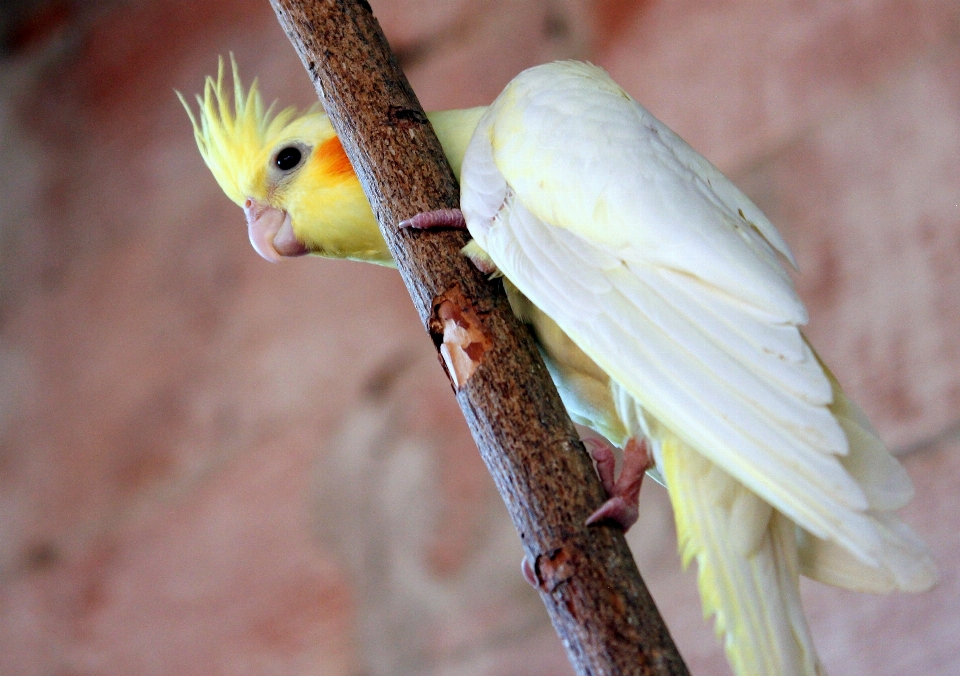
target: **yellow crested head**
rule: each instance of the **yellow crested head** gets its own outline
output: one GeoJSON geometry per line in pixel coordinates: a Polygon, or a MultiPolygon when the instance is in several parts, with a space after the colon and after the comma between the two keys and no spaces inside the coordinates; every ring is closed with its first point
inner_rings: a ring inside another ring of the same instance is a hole
{"type": "MultiPolygon", "coordinates": [[[[274,114],[274,104],[265,110],[256,79],[245,92],[240,80],[237,65],[231,54],[232,92],[224,77],[224,59],[220,59],[216,78],[206,77],[203,95],[197,97],[199,112],[195,114],[181,94],[177,93],[189,116],[200,153],[226,195],[245,210],[251,243],[263,257],[273,261],[306,253],[392,264],[392,259],[353,168],[327,116],[315,106],[300,116],[292,106],[274,114]]],[[[484,109],[476,109],[429,114],[452,166],[458,170],[471,135],[484,109]]]]}
{"type": "Polygon", "coordinates": [[[355,173],[327,116],[315,106],[300,116],[292,106],[274,114],[274,104],[265,110],[256,79],[246,93],[241,83],[236,62],[231,55],[233,83],[232,94],[224,80],[224,60],[220,58],[217,77],[206,79],[202,98],[198,95],[199,111],[196,116],[182,96],[178,94],[192,122],[195,138],[202,157],[226,195],[243,208],[247,217],[251,243],[262,256],[273,261],[306,253],[387,263],[392,261],[355,173]]]}
{"type": "Polygon", "coordinates": [[[224,78],[224,59],[220,57],[216,79],[207,76],[202,97],[198,94],[199,112],[196,117],[181,93],[177,93],[192,123],[195,137],[201,156],[228,197],[242,207],[248,197],[260,197],[266,185],[266,172],[270,151],[283,139],[296,136],[302,133],[305,121],[323,116],[311,108],[307,115],[298,118],[296,108],[290,107],[274,114],[275,102],[265,109],[256,78],[245,94],[240,78],[236,62],[231,53],[233,85],[232,97],[224,78]]]}

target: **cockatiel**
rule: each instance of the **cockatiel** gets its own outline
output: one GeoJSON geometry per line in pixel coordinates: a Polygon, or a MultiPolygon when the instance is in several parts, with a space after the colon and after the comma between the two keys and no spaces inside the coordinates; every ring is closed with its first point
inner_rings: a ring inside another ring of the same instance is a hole
{"type": "MultiPolygon", "coordinates": [[[[558,62],[530,69],[516,77],[490,107],[428,114],[462,187],[462,215],[473,239],[464,253],[502,276],[513,308],[532,327],[570,416],[633,454],[632,467],[642,477],[648,446],[671,497],[684,566],[695,558],[705,617],[713,616],[733,670],[741,676],[823,674],[799,603],[798,574],[862,592],[923,591],[935,584],[936,571],[925,545],[894,513],[912,498],[911,481],[858,407],[850,401],[799,330],[808,317],[779,258],[795,263],[785,242],[759,209],[713,166],[627,94],[599,68],[579,62],[558,62]]],[[[197,118],[187,105],[201,154],[226,194],[246,211],[252,245],[268,261],[308,253],[388,264],[392,261],[358,181],[324,113],[264,110],[256,82],[244,92],[234,63],[232,107],[221,65],[217,79],[208,78],[197,118]]],[[[608,456],[599,468],[614,502],[635,501],[635,495],[612,482],[608,456]]],[[[599,515],[623,519],[622,504],[599,515]]]]}

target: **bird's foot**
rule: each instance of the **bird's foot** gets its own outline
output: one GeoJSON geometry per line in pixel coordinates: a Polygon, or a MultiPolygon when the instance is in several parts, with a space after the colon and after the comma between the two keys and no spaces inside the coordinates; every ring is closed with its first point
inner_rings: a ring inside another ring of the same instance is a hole
{"type": "Polygon", "coordinates": [[[639,494],[644,474],[651,464],[651,460],[646,441],[629,438],[623,453],[623,464],[619,477],[615,479],[615,458],[612,448],[606,443],[598,439],[588,439],[584,442],[596,464],[598,474],[609,499],[587,519],[586,524],[590,525],[606,520],[613,520],[620,524],[625,533],[637,521],[639,513],[639,494]]]}
{"type": "Polygon", "coordinates": [[[399,227],[427,230],[447,228],[452,229],[466,229],[466,225],[464,217],[460,209],[442,209],[418,213],[414,216],[399,223],[399,227]]]}
{"type": "MultiPolygon", "coordinates": [[[[418,213],[414,216],[399,223],[399,228],[409,228],[421,230],[450,229],[468,229],[461,209],[443,209],[418,213]]],[[[464,252],[477,269],[486,274],[491,275],[497,272],[497,268],[489,258],[483,252],[471,251],[469,245],[464,252]]]]}

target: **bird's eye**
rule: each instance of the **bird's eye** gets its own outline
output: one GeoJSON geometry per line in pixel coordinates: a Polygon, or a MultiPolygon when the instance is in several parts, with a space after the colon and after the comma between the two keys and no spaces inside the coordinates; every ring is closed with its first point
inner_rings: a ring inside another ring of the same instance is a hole
{"type": "Polygon", "coordinates": [[[290,146],[282,149],[278,152],[275,159],[275,163],[278,168],[283,171],[288,171],[293,169],[300,163],[302,156],[301,152],[297,147],[290,146]]]}

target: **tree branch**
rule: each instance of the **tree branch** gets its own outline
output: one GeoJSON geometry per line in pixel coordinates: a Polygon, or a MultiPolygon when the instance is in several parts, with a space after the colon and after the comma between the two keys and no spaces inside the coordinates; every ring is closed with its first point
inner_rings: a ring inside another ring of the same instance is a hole
{"type": "Polygon", "coordinates": [[[688,673],[642,580],[619,527],[604,525],[586,527],[583,522],[606,499],[590,460],[562,404],[528,330],[514,317],[499,283],[488,282],[459,252],[468,239],[463,232],[421,232],[397,229],[397,223],[420,212],[459,206],[458,187],[437,139],[365,0],[271,0],[280,22],[298,52],[368,196],[383,233],[422,320],[439,351],[477,445],[508,508],[536,574],[540,593],[572,664],[580,674],[632,674],[672,676],[688,673]]]}

